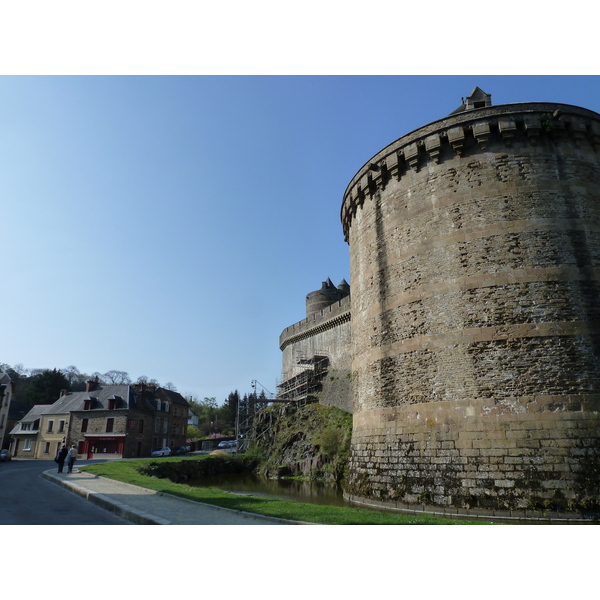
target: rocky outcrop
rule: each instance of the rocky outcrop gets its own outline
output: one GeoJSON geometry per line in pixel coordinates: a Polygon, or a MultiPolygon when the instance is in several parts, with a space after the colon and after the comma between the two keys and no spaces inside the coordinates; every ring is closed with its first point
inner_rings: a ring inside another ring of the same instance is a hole
{"type": "Polygon", "coordinates": [[[333,407],[329,407],[314,403],[304,407],[273,405],[259,413],[254,426],[254,440],[251,451],[259,460],[258,470],[262,475],[273,478],[284,477],[300,477],[312,480],[320,480],[332,482],[340,482],[345,478],[352,428],[352,414],[333,407]]]}

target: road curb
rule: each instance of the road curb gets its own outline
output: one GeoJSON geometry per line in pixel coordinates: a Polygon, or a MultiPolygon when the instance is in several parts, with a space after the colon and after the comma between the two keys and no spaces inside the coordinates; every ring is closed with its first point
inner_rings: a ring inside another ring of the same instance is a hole
{"type": "Polygon", "coordinates": [[[42,473],[42,477],[50,482],[55,483],[81,496],[92,503],[118,516],[135,524],[144,525],[168,525],[172,522],[147,512],[140,511],[121,502],[109,498],[103,494],[91,491],[73,482],[59,478],[51,472],[47,471],[42,473]]]}
{"type": "MultiPolygon", "coordinates": [[[[92,491],[76,483],[63,478],[59,478],[53,471],[46,471],[41,474],[43,478],[81,496],[87,500],[101,507],[134,524],[145,525],[171,525],[172,521],[132,507],[122,502],[112,499],[101,493],[92,491]]],[[[266,520],[281,524],[294,525],[319,525],[314,523],[277,518],[228,508],[206,503],[195,501],[164,492],[159,492],[131,484],[100,476],[94,476],[94,478],[111,482],[111,484],[142,491],[146,494],[160,496],[172,499],[178,502],[198,506],[202,506],[215,510],[241,515],[249,519],[266,520]]]]}

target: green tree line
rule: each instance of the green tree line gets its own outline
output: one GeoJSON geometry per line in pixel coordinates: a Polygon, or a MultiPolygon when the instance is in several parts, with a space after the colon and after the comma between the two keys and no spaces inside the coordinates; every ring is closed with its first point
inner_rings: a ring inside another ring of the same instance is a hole
{"type": "Polygon", "coordinates": [[[72,365],[59,369],[25,369],[22,364],[12,365],[0,362],[0,372],[8,373],[14,384],[15,390],[14,399],[30,407],[36,404],[50,404],[56,401],[60,396],[61,390],[76,392],[85,390],[87,381],[95,381],[104,385],[142,383],[151,384],[175,391],[176,387],[170,382],[161,385],[156,379],[152,379],[142,375],[134,382],[127,372],[116,370],[111,370],[104,373],[95,372],[90,374],[80,372],[78,368],[72,365]]]}

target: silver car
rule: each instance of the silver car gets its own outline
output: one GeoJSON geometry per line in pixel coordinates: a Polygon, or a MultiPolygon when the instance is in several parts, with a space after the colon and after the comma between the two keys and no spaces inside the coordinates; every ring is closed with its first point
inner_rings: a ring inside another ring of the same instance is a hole
{"type": "Polygon", "coordinates": [[[169,456],[171,453],[171,449],[167,447],[163,447],[163,448],[153,451],[151,454],[152,457],[169,456]]]}

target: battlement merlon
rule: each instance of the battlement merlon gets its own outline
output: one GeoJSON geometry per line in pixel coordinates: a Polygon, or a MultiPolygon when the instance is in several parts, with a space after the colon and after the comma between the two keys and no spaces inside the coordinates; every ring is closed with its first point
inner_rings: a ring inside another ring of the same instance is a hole
{"type": "Polygon", "coordinates": [[[600,148],[600,115],[593,111],[575,106],[555,103],[516,103],[510,104],[480,108],[452,114],[418,129],[400,138],[385,148],[368,161],[357,173],[346,188],[341,209],[341,218],[346,242],[352,220],[358,207],[362,205],[365,199],[384,187],[390,178],[401,179],[404,174],[412,169],[417,171],[430,160],[439,165],[443,152],[450,149],[455,156],[461,156],[465,141],[474,139],[484,152],[490,143],[500,141],[508,147],[514,143],[516,136],[525,136],[529,144],[536,145],[543,137],[570,136],[577,145],[587,140],[597,152],[600,148]]]}
{"type": "Polygon", "coordinates": [[[318,312],[311,315],[305,319],[285,328],[280,336],[280,350],[282,351],[290,344],[320,332],[333,328],[342,323],[350,320],[351,314],[351,296],[348,295],[318,312]]]}

